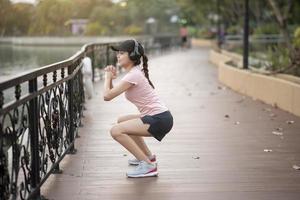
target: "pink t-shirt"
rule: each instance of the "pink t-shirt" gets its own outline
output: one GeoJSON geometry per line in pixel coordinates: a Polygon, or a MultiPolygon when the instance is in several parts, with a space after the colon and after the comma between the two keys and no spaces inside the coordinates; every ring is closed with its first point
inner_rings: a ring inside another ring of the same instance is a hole
{"type": "Polygon", "coordinates": [[[188,35],[188,33],[187,28],[183,27],[181,27],[180,30],[180,36],[183,37],[188,35]]]}
{"type": "Polygon", "coordinates": [[[161,113],[168,110],[168,108],[160,101],[159,97],[155,91],[149,83],[143,72],[139,66],[135,66],[120,80],[129,82],[134,84],[129,89],[125,91],[125,95],[126,99],[133,103],[138,109],[141,113],[142,117],[146,115],[153,115],[161,113]]]}

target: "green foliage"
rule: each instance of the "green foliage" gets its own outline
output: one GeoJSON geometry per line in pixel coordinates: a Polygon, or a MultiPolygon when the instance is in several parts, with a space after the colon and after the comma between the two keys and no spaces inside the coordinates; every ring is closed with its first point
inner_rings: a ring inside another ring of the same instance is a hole
{"type": "Polygon", "coordinates": [[[212,2],[205,0],[177,0],[177,2],[181,11],[181,16],[179,17],[187,19],[187,24],[190,25],[197,25],[210,24],[212,20],[208,19],[207,18],[208,14],[215,11],[215,4],[212,2]]]}
{"type": "Polygon", "coordinates": [[[142,33],[142,31],[143,31],[141,27],[134,25],[130,25],[126,27],[125,27],[123,32],[127,35],[138,35],[142,33]]]}
{"type": "Polygon", "coordinates": [[[8,25],[8,17],[11,10],[11,4],[9,0],[0,0],[0,36],[1,36],[5,35],[8,28],[9,28],[8,25]]]}
{"type": "Polygon", "coordinates": [[[94,24],[90,25],[87,34],[95,34],[116,35],[125,33],[128,34],[139,34],[144,32],[146,20],[151,17],[155,18],[157,30],[154,32],[171,32],[178,31],[176,25],[170,22],[171,15],[179,15],[179,8],[176,0],[121,0],[114,3],[110,0],[38,0],[36,6],[31,6],[33,9],[26,10],[22,9],[13,10],[13,7],[20,7],[19,4],[13,4],[8,0],[0,0],[0,36],[3,35],[47,35],[51,36],[56,35],[66,35],[70,34],[70,27],[65,25],[68,20],[75,19],[88,19],[90,23],[98,22],[98,25],[94,24]],[[21,11],[19,16],[17,11],[21,11]]]}
{"type": "Polygon", "coordinates": [[[263,24],[254,29],[253,35],[254,33],[254,35],[267,34],[279,34],[280,32],[280,31],[277,24],[273,23],[266,23],[268,24],[263,24]]]}
{"type": "Polygon", "coordinates": [[[105,35],[106,35],[108,31],[106,27],[102,26],[101,25],[99,22],[91,22],[93,23],[89,23],[87,26],[87,28],[85,34],[85,35],[90,36],[105,35]]]}
{"type": "Polygon", "coordinates": [[[14,32],[11,34],[18,35],[22,35],[27,34],[31,23],[31,15],[33,14],[34,8],[32,5],[28,4],[18,3],[20,4],[14,4],[12,7],[12,13],[14,13],[14,16],[17,16],[17,19],[16,17],[12,17],[10,21],[11,25],[12,23],[14,28],[14,32]]]}
{"type": "Polygon", "coordinates": [[[173,29],[171,28],[174,24],[170,24],[170,19],[173,14],[179,15],[178,11],[179,9],[176,0],[129,0],[128,3],[127,8],[127,12],[124,13],[124,15],[127,19],[127,24],[126,26],[133,24],[142,28],[145,27],[145,22],[146,22],[148,18],[152,17],[156,19],[157,32],[167,32],[173,29]]]}
{"type": "Polygon", "coordinates": [[[300,48],[300,27],[299,27],[295,30],[294,34],[294,38],[293,43],[295,47],[300,48]]]}
{"type": "MultiPolygon", "coordinates": [[[[209,31],[212,27],[216,27],[218,20],[226,27],[227,33],[232,34],[239,33],[243,23],[243,1],[233,0],[218,0],[219,4],[219,13],[217,7],[217,0],[207,1],[209,0],[121,0],[117,1],[105,0],[38,0],[36,6],[30,5],[13,4],[8,0],[0,0],[0,35],[66,35],[70,34],[70,27],[65,26],[65,22],[71,19],[88,19],[90,23],[98,22],[98,25],[92,24],[87,34],[104,34],[108,35],[129,34],[138,34],[142,33],[148,29],[145,23],[147,19],[151,17],[155,18],[155,32],[178,32],[179,24],[172,24],[169,19],[174,15],[179,16],[179,21],[186,20],[187,24],[190,30],[190,35],[197,37],[211,37],[212,33],[209,31]]],[[[274,14],[266,1],[254,0],[250,2],[250,18],[251,28],[260,25],[254,31],[255,34],[273,34],[279,32],[274,23],[274,14]],[[265,22],[265,26],[260,24],[265,22]]],[[[294,25],[300,22],[300,5],[299,1],[293,1],[292,7],[288,13],[287,18],[289,25],[294,25]]],[[[286,10],[288,3],[283,0],[277,1],[282,10],[286,10]]]]}
{"type": "Polygon", "coordinates": [[[233,25],[229,27],[226,29],[227,34],[240,34],[242,29],[244,28],[238,25],[233,25]]]}
{"type": "Polygon", "coordinates": [[[270,64],[271,65],[267,66],[267,70],[274,71],[285,68],[290,65],[291,61],[290,59],[289,52],[288,48],[284,48],[276,46],[272,46],[268,48],[266,56],[266,60],[270,62],[270,64]]]}
{"type": "Polygon", "coordinates": [[[200,38],[212,38],[212,35],[208,28],[201,28],[194,26],[187,26],[188,31],[188,35],[191,37],[200,38]]]}
{"type": "Polygon", "coordinates": [[[31,20],[31,16],[33,12],[34,6],[32,5],[23,3],[13,4],[10,3],[9,0],[0,0],[0,36],[11,35],[16,35],[14,36],[22,35],[26,35],[30,26],[31,20]]]}
{"type": "Polygon", "coordinates": [[[189,36],[196,37],[198,36],[199,29],[197,27],[193,26],[188,26],[187,28],[189,36]]]}
{"type": "Polygon", "coordinates": [[[64,26],[65,22],[71,17],[71,13],[70,9],[72,0],[44,0],[39,2],[37,6],[32,25],[29,31],[29,35],[62,35],[67,31],[67,27],[64,26]]]}
{"type": "Polygon", "coordinates": [[[199,30],[198,29],[197,36],[197,37],[207,39],[211,39],[215,37],[213,36],[215,36],[213,32],[212,32],[207,28],[203,28],[199,30]]]}
{"type": "Polygon", "coordinates": [[[89,20],[92,22],[97,22],[103,27],[101,28],[106,30],[102,32],[102,36],[103,34],[110,35],[115,35],[120,32],[120,28],[124,23],[124,19],[120,16],[121,14],[119,8],[112,5],[107,5],[107,7],[100,6],[94,7],[89,17],[89,20]]]}

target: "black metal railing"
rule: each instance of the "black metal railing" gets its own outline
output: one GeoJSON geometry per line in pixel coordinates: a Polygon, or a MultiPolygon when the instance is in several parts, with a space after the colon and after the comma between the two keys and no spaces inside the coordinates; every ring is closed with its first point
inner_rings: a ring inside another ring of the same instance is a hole
{"type": "MultiPolygon", "coordinates": [[[[81,120],[85,98],[83,83],[83,76],[81,72],[82,63],[81,61],[85,53],[92,58],[93,70],[95,66],[102,67],[106,65],[115,63],[115,55],[110,52],[109,47],[113,43],[101,43],[97,44],[89,44],[85,45],[74,55],[66,60],[37,69],[11,79],[4,82],[0,83],[0,199],[38,199],[41,197],[40,188],[51,173],[61,173],[59,164],[66,154],[72,154],[76,152],[74,144],[75,138],[79,137],[78,130],[81,125],[81,120]],[[14,97],[10,96],[14,93],[14,97]]],[[[148,52],[157,48],[163,50],[179,44],[180,40],[177,36],[159,36],[155,37],[145,37],[142,42],[148,52]]]]}

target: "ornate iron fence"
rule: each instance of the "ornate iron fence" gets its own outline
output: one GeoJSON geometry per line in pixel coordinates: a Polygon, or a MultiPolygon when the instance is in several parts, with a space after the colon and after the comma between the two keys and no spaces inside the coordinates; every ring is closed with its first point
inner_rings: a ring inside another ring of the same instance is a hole
{"type": "MultiPolygon", "coordinates": [[[[109,52],[109,47],[112,43],[100,43],[98,44],[89,44],[85,45],[74,55],[66,60],[33,70],[25,74],[0,83],[0,199],[37,199],[41,197],[40,188],[51,173],[61,173],[59,164],[66,154],[72,154],[76,153],[74,142],[76,137],[79,137],[78,130],[81,125],[81,120],[85,98],[83,83],[83,77],[81,72],[82,60],[85,54],[92,58],[92,62],[93,66],[102,66],[115,63],[115,56],[109,52]],[[14,93],[13,99],[8,98],[10,93],[14,93]]],[[[142,41],[146,49],[151,50],[155,48],[165,49],[175,45],[179,45],[179,38],[176,36],[159,36],[155,38],[146,38],[142,41]],[[159,41],[160,46],[154,45],[159,41]]]]}

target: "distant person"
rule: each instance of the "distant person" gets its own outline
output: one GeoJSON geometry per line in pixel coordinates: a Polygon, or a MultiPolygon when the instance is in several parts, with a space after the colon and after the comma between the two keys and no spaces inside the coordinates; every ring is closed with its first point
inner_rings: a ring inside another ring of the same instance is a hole
{"type": "Polygon", "coordinates": [[[220,29],[218,32],[219,35],[217,36],[219,37],[218,40],[218,46],[221,48],[223,48],[223,46],[225,42],[225,38],[226,34],[225,29],[223,24],[222,26],[221,24],[220,29]]]}
{"type": "Polygon", "coordinates": [[[118,65],[122,67],[126,71],[125,75],[116,86],[113,86],[112,80],[116,78],[117,75],[115,66],[110,65],[105,68],[104,96],[104,100],[108,101],[125,92],[125,97],[138,108],[140,114],[132,114],[119,117],[117,121],[118,123],[111,128],[110,132],[112,137],[134,155],[135,159],[129,159],[128,161],[130,165],[138,165],[135,169],[126,173],[127,177],[140,177],[157,176],[158,174],[156,159],[156,155],[152,154],[144,141],[143,137],[153,137],[160,142],[172,128],[173,124],[173,118],[171,113],[169,110],[161,100],[157,94],[152,83],[149,78],[148,59],[144,52],[142,45],[135,40],[127,40],[116,46],[111,46],[112,50],[117,51],[117,55],[118,65]],[[141,58],[143,63],[141,67],[141,58]]]}
{"type": "Polygon", "coordinates": [[[82,69],[83,79],[84,87],[87,98],[90,99],[93,97],[94,90],[93,86],[92,77],[92,62],[90,58],[89,58],[85,52],[84,57],[82,60],[83,65],[81,71],[82,69]]]}
{"type": "Polygon", "coordinates": [[[188,43],[188,31],[186,25],[184,24],[180,29],[181,45],[182,48],[187,48],[188,46],[187,41],[188,43]]]}

